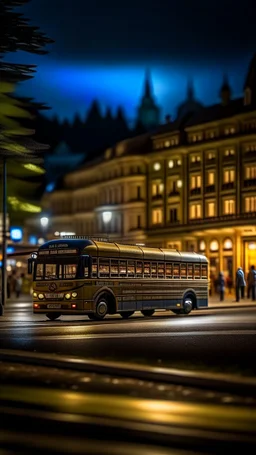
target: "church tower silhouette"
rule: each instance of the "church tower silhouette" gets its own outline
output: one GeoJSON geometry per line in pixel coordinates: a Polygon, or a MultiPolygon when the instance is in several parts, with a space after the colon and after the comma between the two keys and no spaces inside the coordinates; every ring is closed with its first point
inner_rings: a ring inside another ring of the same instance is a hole
{"type": "Polygon", "coordinates": [[[151,81],[149,69],[148,71],[147,69],[144,84],[144,90],[140,105],[138,109],[138,120],[137,118],[138,123],[142,125],[147,130],[154,128],[159,125],[160,119],[160,112],[159,108],[156,104],[154,99],[151,81]]]}

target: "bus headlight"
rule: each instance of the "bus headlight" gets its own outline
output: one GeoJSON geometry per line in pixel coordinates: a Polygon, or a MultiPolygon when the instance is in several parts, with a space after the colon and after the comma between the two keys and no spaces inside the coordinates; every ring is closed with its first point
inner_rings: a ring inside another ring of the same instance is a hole
{"type": "Polygon", "coordinates": [[[44,294],[40,293],[39,295],[38,293],[38,297],[40,300],[44,299],[44,294]]]}
{"type": "Polygon", "coordinates": [[[68,292],[65,296],[65,297],[68,301],[71,297],[71,294],[69,293],[68,292]]]}
{"type": "Polygon", "coordinates": [[[35,292],[33,292],[33,297],[36,298],[37,297],[37,293],[35,292]]]}
{"type": "Polygon", "coordinates": [[[78,292],[72,292],[71,296],[72,294],[72,298],[76,298],[78,294],[76,293],[78,292]]]}

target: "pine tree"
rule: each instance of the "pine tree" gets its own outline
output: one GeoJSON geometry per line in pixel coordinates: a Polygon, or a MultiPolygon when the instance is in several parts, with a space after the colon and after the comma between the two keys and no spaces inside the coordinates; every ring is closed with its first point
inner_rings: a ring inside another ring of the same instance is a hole
{"type": "Polygon", "coordinates": [[[46,147],[35,142],[31,137],[35,131],[30,127],[33,117],[32,112],[38,110],[40,105],[34,103],[30,100],[20,100],[14,95],[16,84],[32,77],[35,71],[35,65],[9,63],[2,60],[4,55],[12,52],[23,51],[34,54],[43,54],[47,53],[45,46],[53,42],[46,35],[39,31],[38,27],[31,26],[22,13],[15,11],[15,8],[24,5],[28,0],[1,0],[0,5],[0,82],[0,157],[2,161],[1,171],[3,208],[3,237],[2,248],[3,252],[2,269],[2,303],[4,306],[5,300],[5,289],[6,283],[5,279],[7,234],[6,229],[6,206],[7,202],[6,183],[6,162],[11,163],[11,167],[21,166],[25,163],[32,165],[40,161],[40,154],[46,147]]]}

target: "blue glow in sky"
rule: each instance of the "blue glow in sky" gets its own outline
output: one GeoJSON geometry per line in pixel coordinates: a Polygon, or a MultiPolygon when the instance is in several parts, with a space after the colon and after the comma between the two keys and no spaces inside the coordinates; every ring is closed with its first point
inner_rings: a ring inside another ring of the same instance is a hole
{"type": "MultiPolygon", "coordinates": [[[[56,115],[61,119],[72,119],[77,112],[84,118],[89,107],[94,99],[98,100],[104,113],[105,109],[110,106],[114,113],[120,104],[124,109],[128,120],[133,121],[136,116],[136,112],[143,89],[146,68],[151,70],[151,79],[155,98],[161,109],[162,120],[167,113],[175,117],[177,105],[184,100],[186,93],[187,80],[193,78],[196,98],[205,104],[217,103],[224,72],[228,75],[234,97],[242,94],[244,80],[247,70],[250,58],[246,58],[235,61],[227,67],[187,64],[167,64],[146,62],[142,64],[113,65],[83,64],[70,61],[66,62],[52,60],[50,56],[36,57],[32,59],[38,63],[38,69],[34,79],[21,83],[18,90],[20,94],[32,97],[49,105],[51,109],[46,114],[51,117],[56,115]]],[[[31,60],[31,56],[24,55],[22,59],[31,60]]]]}

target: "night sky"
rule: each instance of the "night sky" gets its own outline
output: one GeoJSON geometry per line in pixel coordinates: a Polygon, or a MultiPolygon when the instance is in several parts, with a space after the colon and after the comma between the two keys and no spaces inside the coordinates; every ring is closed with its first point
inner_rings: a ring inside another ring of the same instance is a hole
{"type": "Polygon", "coordinates": [[[72,118],[76,111],[84,117],[91,101],[96,98],[100,101],[103,112],[108,105],[115,111],[118,105],[123,105],[129,120],[136,116],[136,110],[142,90],[145,70],[150,68],[155,97],[162,110],[162,115],[168,114],[175,115],[177,104],[185,98],[187,80],[193,78],[197,98],[207,104],[218,102],[218,94],[224,72],[228,75],[235,96],[239,96],[242,92],[245,75],[251,57],[256,50],[256,36],[254,0],[243,0],[243,10],[233,0],[216,0],[211,3],[206,0],[150,0],[130,0],[126,3],[108,0],[94,0],[89,5],[89,0],[33,0],[21,9],[31,20],[32,24],[37,25],[56,42],[49,47],[50,53],[46,56],[36,56],[29,54],[15,54],[7,60],[38,64],[38,72],[35,78],[20,85],[19,93],[31,96],[51,106],[50,116],[56,114],[61,118],[72,118]]]}

